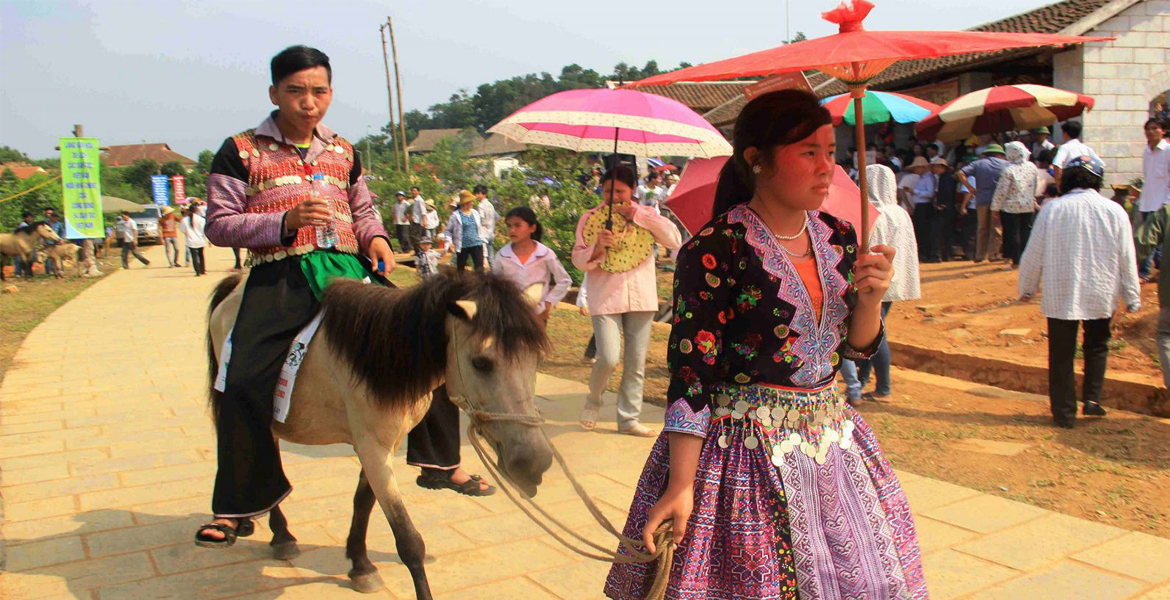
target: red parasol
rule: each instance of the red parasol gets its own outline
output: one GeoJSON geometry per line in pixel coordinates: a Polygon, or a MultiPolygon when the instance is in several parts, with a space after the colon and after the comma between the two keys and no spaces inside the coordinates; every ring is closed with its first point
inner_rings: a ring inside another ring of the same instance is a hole
{"type": "MultiPolygon", "coordinates": [[[[837,34],[790,44],[730,59],[709,63],[654,76],[628,85],[660,85],[683,81],[703,81],[762,76],[816,69],[837,78],[847,85],[855,101],[857,149],[865,149],[864,116],[861,104],[868,82],[896,61],[1040,46],[1061,46],[1092,41],[1106,41],[1114,38],[1039,34],[996,33],[961,31],[865,31],[862,22],[875,5],[865,0],[853,0],[852,4],[843,3],[835,9],[821,15],[824,19],[840,26],[837,34]]],[[[861,224],[863,252],[869,248],[866,239],[869,230],[868,211],[863,211],[861,224]]],[[[860,202],[866,203],[866,180],[861,177],[860,202]]],[[[859,172],[865,173],[864,152],[858,151],[859,172]]]]}
{"type": "MultiPolygon", "coordinates": [[[[695,233],[713,217],[713,205],[719,174],[729,157],[720,157],[709,159],[693,159],[688,164],[677,187],[666,202],[667,206],[690,232],[695,233]]],[[[844,170],[836,166],[827,196],[820,209],[850,223],[861,221],[860,205],[855,200],[860,192],[857,186],[844,170]]],[[[868,201],[864,206],[869,220],[876,219],[879,213],[868,201]]]]}

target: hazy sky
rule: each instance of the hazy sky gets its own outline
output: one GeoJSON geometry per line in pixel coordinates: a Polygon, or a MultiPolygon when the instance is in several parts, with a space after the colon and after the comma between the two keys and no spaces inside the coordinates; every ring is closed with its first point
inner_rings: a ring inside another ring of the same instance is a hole
{"type": "MultiPolygon", "coordinates": [[[[679,0],[668,2],[616,0],[396,0],[385,2],[358,0],[243,0],[217,1],[159,0],[0,0],[0,144],[16,147],[35,158],[53,156],[58,136],[69,135],[74,123],[84,123],[86,134],[109,144],[167,141],[176,151],[193,158],[203,149],[216,149],[228,135],[258,124],[271,108],[267,96],[269,58],[284,47],[299,43],[316,46],[332,57],[335,97],[325,122],[354,141],[385,123],[389,114],[378,26],[390,13],[394,18],[406,111],[444,101],[458,89],[530,72],[558,73],[561,67],[574,62],[604,73],[620,60],[640,65],[653,58],[663,67],[717,60],[778,45],[787,35],[784,0],[679,0]]],[[[928,0],[876,0],[877,7],[865,24],[871,29],[963,29],[1047,4],[1036,0],[983,0],[969,3],[928,0]]],[[[819,13],[835,6],[836,0],[792,1],[791,29],[813,37],[835,33],[835,26],[820,20],[819,13]]]]}

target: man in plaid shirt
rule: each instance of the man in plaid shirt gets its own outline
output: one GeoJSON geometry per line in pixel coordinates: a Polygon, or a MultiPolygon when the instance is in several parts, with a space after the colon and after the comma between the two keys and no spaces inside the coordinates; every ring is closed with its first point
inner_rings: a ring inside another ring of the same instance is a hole
{"type": "Polygon", "coordinates": [[[1098,194],[1104,178],[1104,163],[1098,158],[1086,155],[1070,158],[1066,163],[1060,183],[1062,196],[1043,205],[1020,263],[1018,287],[1020,300],[1028,303],[1043,288],[1041,307],[1048,321],[1049,359],[1049,395],[1054,422],[1060,427],[1073,428],[1076,418],[1076,389],[1074,363],[1078,326],[1084,325],[1083,353],[1085,362],[1083,393],[1083,416],[1105,416],[1105,410],[1098,404],[1104,381],[1110,334],[1110,323],[1120,296],[1130,313],[1140,309],[1140,292],[1132,229],[1128,215],[1122,207],[1098,194]]]}

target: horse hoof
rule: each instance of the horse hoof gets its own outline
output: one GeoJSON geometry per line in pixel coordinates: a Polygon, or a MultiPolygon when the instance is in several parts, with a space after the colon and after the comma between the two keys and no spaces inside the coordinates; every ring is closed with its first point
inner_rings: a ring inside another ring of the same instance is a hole
{"type": "Polygon", "coordinates": [[[299,547],[295,541],[291,541],[272,545],[275,560],[290,560],[297,557],[301,554],[299,547]]]}
{"type": "Polygon", "coordinates": [[[363,593],[374,593],[380,591],[385,587],[383,582],[377,572],[354,575],[350,575],[353,588],[357,591],[363,593]]]}

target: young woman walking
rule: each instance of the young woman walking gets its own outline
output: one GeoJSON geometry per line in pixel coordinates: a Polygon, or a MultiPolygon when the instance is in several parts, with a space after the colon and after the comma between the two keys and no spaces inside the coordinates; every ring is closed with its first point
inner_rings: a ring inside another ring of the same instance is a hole
{"type": "MultiPolygon", "coordinates": [[[[654,446],[635,493],[624,535],[644,539],[653,550],[652,532],[665,520],[672,519],[676,547],[665,598],[696,598],[920,600],[927,597],[917,539],[909,506],[869,427],[836,391],[833,381],[841,359],[871,356],[882,339],[881,302],[891,278],[894,249],[879,245],[861,257],[853,226],[818,210],[829,190],[835,149],[831,116],[811,94],[793,89],[761,95],[747,104],[735,124],[733,156],[719,179],[713,220],[680,252],[675,284],[675,322],[667,351],[671,374],[665,431],[654,446]]],[[[642,600],[652,584],[657,564],[615,564],[604,588],[609,598],[642,600]]]]}

